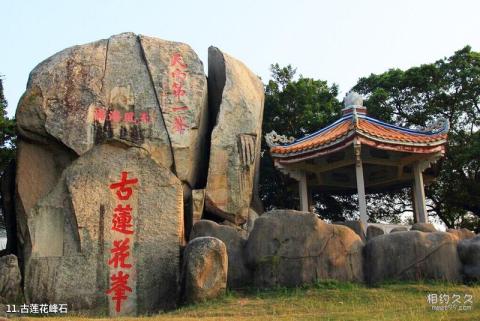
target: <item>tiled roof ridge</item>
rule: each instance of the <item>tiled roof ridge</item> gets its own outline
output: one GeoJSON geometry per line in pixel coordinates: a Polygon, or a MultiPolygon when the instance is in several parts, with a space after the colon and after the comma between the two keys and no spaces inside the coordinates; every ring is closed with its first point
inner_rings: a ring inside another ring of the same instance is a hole
{"type": "Polygon", "coordinates": [[[431,136],[435,136],[441,134],[446,134],[449,129],[448,122],[445,123],[443,127],[438,130],[433,130],[425,131],[406,128],[395,125],[390,124],[368,116],[364,114],[356,113],[355,111],[343,116],[339,119],[333,123],[301,138],[295,140],[294,142],[287,144],[277,145],[280,147],[292,147],[296,145],[304,142],[307,140],[313,139],[327,131],[341,125],[344,121],[351,120],[355,131],[358,132],[363,132],[363,130],[359,128],[359,119],[364,119],[369,122],[372,122],[378,125],[402,132],[412,135],[416,135],[426,137],[431,136]]]}

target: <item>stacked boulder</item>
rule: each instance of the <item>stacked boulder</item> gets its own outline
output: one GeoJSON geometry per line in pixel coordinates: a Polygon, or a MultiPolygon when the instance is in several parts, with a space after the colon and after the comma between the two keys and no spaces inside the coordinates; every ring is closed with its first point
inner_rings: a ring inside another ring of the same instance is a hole
{"type": "Polygon", "coordinates": [[[193,195],[206,195],[206,210],[219,221],[227,220],[239,226],[248,220],[258,164],[263,108],[263,84],[244,64],[215,48],[209,48],[209,78],[205,76],[202,62],[188,45],[125,32],[99,41],[66,49],[43,61],[31,72],[25,93],[19,103],[16,116],[18,127],[18,154],[15,166],[10,166],[1,185],[6,202],[3,206],[10,224],[8,230],[8,252],[17,254],[22,274],[26,301],[33,303],[51,303],[64,302],[76,310],[105,311],[111,316],[149,313],[175,307],[180,297],[181,252],[194,220],[193,211],[201,217],[205,208],[193,204],[193,195]],[[228,162],[229,168],[221,167],[228,162]]]}

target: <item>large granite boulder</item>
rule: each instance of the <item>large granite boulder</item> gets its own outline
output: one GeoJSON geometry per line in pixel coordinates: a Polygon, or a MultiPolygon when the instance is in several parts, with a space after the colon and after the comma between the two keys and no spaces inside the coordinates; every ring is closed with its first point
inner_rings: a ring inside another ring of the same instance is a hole
{"type": "Polygon", "coordinates": [[[228,257],[228,277],[227,286],[230,288],[238,288],[250,284],[251,280],[251,273],[246,264],[245,253],[245,248],[247,241],[247,236],[244,230],[242,230],[237,227],[221,225],[209,220],[199,220],[193,227],[190,239],[194,239],[198,237],[203,237],[208,236],[218,238],[226,245],[228,257]]]}
{"type": "Polygon", "coordinates": [[[365,277],[366,283],[375,284],[383,281],[400,280],[406,280],[410,281],[423,280],[461,281],[461,277],[460,273],[461,265],[457,251],[457,238],[450,233],[440,232],[427,233],[418,231],[408,231],[406,232],[399,232],[378,236],[368,241],[364,249],[365,277]]]}
{"type": "Polygon", "coordinates": [[[21,277],[20,271],[17,258],[15,255],[10,254],[5,256],[0,257],[0,303],[9,304],[19,303],[23,303],[22,300],[21,277]]]}
{"type": "Polygon", "coordinates": [[[192,186],[196,183],[199,168],[202,164],[204,140],[207,122],[207,84],[202,62],[188,45],[129,33],[123,33],[103,40],[63,50],[41,63],[31,72],[26,91],[19,104],[16,115],[20,137],[49,144],[53,141],[58,141],[79,156],[97,144],[109,138],[120,138],[147,149],[157,162],[167,168],[173,168],[178,177],[192,186]]]}
{"type": "Polygon", "coordinates": [[[263,214],[256,221],[247,243],[247,260],[253,271],[254,286],[295,286],[323,279],[335,279],[345,281],[363,281],[362,258],[363,242],[353,230],[345,226],[328,224],[319,219],[312,213],[289,210],[275,210],[263,214]]]}
{"type": "Polygon", "coordinates": [[[67,167],[51,192],[37,202],[27,216],[27,226],[32,246],[25,259],[25,291],[27,299],[31,302],[55,303],[62,302],[77,310],[106,310],[111,315],[131,315],[175,307],[178,297],[178,289],[181,239],[183,239],[183,195],[181,181],[168,169],[159,165],[146,150],[120,142],[113,141],[99,145],[83,155],[67,167]]]}
{"type": "Polygon", "coordinates": [[[459,256],[463,264],[462,271],[464,275],[466,280],[471,281],[480,281],[480,235],[478,235],[474,238],[464,239],[459,242],[458,246],[458,250],[459,256]]]}
{"type": "Polygon", "coordinates": [[[227,280],[228,261],[227,256],[227,250],[225,244],[219,239],[212,237],[197,237],[188,243],[185,249],[184,255],[183,276],[185,301],[189,303],[195,303],[200,302],[217,297],[225,293],[227,280]]]}
{"type": "Polygon", "coordinates": [[[37,202],[48,194],[54,187],[57,183],[63,171],[76,157],[74,153],[53,142],[48,144],[28,142],[20,138],[17,144],[17,161],[16,172],[15,195],[14,203],[15,207],[16,229],[9,229],[11,235],[15,231],[16,235],[19,261],[20,265],[23,271],[25,258],[24,255],[28,256],[31,250],[32,246],[28,223],[30,212],[37,202]]]}
{"type": "MultiPolygon", "coordinates": [[[[186,222],[191,222],[191,189],[206,179],[206,143],[208,119],[207,104],[207,82],[202,63],[192,49],[186,44],[127,33],[123,33],[106,39],[65,49],[42,62],[31,71],[26,91],[19,102],[16,114],[19,135],[16,177],[16,194],[15,198],[18,246],[21,252],[30,250],[31,245],[26,224],[30,209],[55,186],[63,170],[75,159],[84,154],[96,145],[111,139],[121,139],[146,150],[157,163],[171,170],[182,182],[188,218],[186,222]]],[[[20,253],[20,262],[23,267],[23,258],[20,253]]]]}
{"type": "Polygon", "coordinates": [[[263,85],[259,78],[250,71],[244,64],[214,47],[209,47],[209,72],[208,82],[209,98],[212,116],[215,123],[211,136],[211,143],[205,203],[207,211],[238,225],[245,223],[248,219],[255,178],[255,169],[258,162],[261,142],[261,130],[264,96],[263,85]]]}

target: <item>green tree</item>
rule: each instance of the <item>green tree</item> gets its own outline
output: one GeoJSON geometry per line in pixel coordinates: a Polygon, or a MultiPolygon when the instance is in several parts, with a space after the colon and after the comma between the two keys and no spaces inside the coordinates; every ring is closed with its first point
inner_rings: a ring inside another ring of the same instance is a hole
{"type": "Polygon", "coordinates": [[[3,80],[0,75],[0,172],[4,172],[3,171],[5,167],[15,156],[15,152],[16,148],[15,144],[16,138],[16,131],[15,120],[8,118],[6,110],[7,106],[7,102],[4,95],[3,84],[3,80]]]}
{"type": "MultiPolygon", "coordinates": [[[[274,130],[282,135],[291,136],[298,138],[317,130],[338,118],[341,111],[341,103],[337,100],[338,88],[336,84],[330,85],[325,81],[302,77],[295,79],[296,70],[290,65],[283,67],[275,64],[271,65],[272,79],[265,85],[265,102],[263,126],[263,133],[268,133],[274,130]]],[[[262,139],[262,152],[260,186],[260,195],[266,209],[279,208],[295,208],[299,203],[298,194],[295,190],[297,185],[290,179],[275,169],[264,139],[262,139]]],[[[317,195],[315,199],[322,197],[322,205],[318,204],[320,213],[335,213],[342,216],[343,208],[337,200],[329,196],[323,196],[317,195]]]]}
{"type": "MultiPolygon", "coordinates": [[[[4,95],[3,86],[3,80],[0,75],[0,174],[3,173],[4,169],[13,158],[14,160],[16,145],[15,147],[16,133],[15,120],[7,117],[6,109],[7,107],[7,102],[4,95]]],[[[0,228],[5,227],[3,215],[0,211],[0,228]]]]}
{"type": "MultiPolygon", "coordinates": [[[[450,56],[430,64],[426,64],[406,70],[392,69],[378,75],[374,74],[360,79],[353,89],[367,97],[365,103],[371,116],[403,126],[423,126],[440,118],[446,118],[450,123],[447,151],[445,157],[434,166],[439,172],[437,180],[426,188],[429,213],[438,215],[448,227],[463,227],[474,228],[479,222],[474,215],[480,218],[480,53],[472,51],[469,45],[450,56]]],[[[397,193],[392,199],[401,200],[403,196],[397,193]]],[[[408,202],[399,207],[403,209],[412,206],[408,202]]]]}

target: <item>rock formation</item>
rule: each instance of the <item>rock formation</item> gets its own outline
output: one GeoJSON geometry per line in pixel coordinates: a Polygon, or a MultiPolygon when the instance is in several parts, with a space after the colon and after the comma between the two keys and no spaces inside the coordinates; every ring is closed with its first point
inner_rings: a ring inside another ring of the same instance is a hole
{"type": "Polygon", "coordinates": [[[123,314],[134,315],[139,311],[155,311],[174,307],[178,298],[178,287],[180,256],[179,242],[183,237],[183,196],[181,183],[171,171],[155,162],[144,149],[112,141],[97,146],[72,163],[64,172],[51,192],[37,203],[30,212],[27,222],[32,245],[31,251],[25,260],[25,295],[31,302],[65,302],[75,309],[108,309],[111,315],[123,314]],[[120,276],[124,276],[125,300],[116,300],[120,276]]]}
{"type": "Polygon", "coordinates": [[[211,142],[208,175],[205,200],[206,210],[218,216],[237,224],[244,224],[248,219],[255,177],[255,169],[259,162],[259,156],[261,141],[261,126],[263,115],[263,104],[264,96],[262,82],[244,64],[214,47],[209,47],[209,75],[208,79],[209,97],[212,116],[216,120],[211,136],[211,142]]]}
{"type": "Polygon", "coordinates": [[[460,239],[458,240],[469,239],[474,238],[476,236],[474,232],[470,231],[471,230],[464,228],[460,228],[462,229],[447,229],[447,231],[445,232],[451,233],[455,235],[460,239]]]}
{"type": "Polygon", "coordinates": [[[295,286],[323,279],[334,279],[346,281],[363,281],[362,256],[363,242],[355,232],[346,226],[328,224],[317,218],[315,214],[290,210],[275,210],[264,214],[257,219],[247,242],[247,262],[253,269],[253,281],[255,286],[295,286]]]}
{"type": "Polygon", "coordinates": [[[460,273],[461,265],[457,251],[457,238],[450,233],[442,232],[437,232],[429,233],[417,231],[408,231],[406,232],[399,232],[378,236],[368,241],[364,248],[365,260],[365,279],[368,283],[373,284],[384,281],[397,280],[406,280],[410,281],[423,280],[461,281],[461,277],[460,273]]]}
{"type": "Polygon", "coordinates": [[[198,237],[189,242],[185,250],[184,256],[183,279],[184,285],[185,301],[189,303],[195,303],[200,302],[217,297],[225,292],[226,288],[227,278],[228,263],[226,245],[220,240],[213,237],[198,237]]]}
{"type": "Polygon", "coordinates": [[[377,226],[373,225],[369,225],[367,228],[366,233],[366,240],[368,241],[374,238],[385,234],[385,231],[381,228],[377,226]]]}
{"type": "Polygon", "coordinates": [[[335,222],[334,224],[347,226],[348,227],[352,229],[361,239],[364,242],[366,242],[366,237],[365,232],[366,228],[364,224],[360,221],[358,220],[354,221],[347,221],[335,222]]]}
{"type": "Polygon", "coordinates": [[[228,257],[228,279],[227,284],[229,288],[236,288],[245,286],[250,284],[251,279],[251,273],[246,265],[245,254],[245,248],[247,241],[247,236],[244,230],[230,226],[220,225],[214,222],[206,220],[201,220],[194,225],[190,239],[208,236],[220,239],[226,245],[228,257]]]}
{"type": "Polygon", "coordinates": [[[236,225],[244,224],[250,210],[258,165],[263,107],[263,86],[259,79],[240,62],[215,48],[209,51],[211,76],[208,85],[202,64],[197,55],[188,45],[124,32],[107,39],[65,49],[42,62],[31,72],[25,93],[18,104],[16,116],[19,135],[17,160],[2,181],[3,206],[9,220],[8,233],[8,253],[16,252],[24,281],[25,298],[31,302],[67,302],[73,310],[107,311],[112,316],[152,312],[175,307],[179,295],[180,253],[194,221],[201,218],[205,205],[219,220],[228,219],[236,225]],[[112,229],[116,223],[123,224],[125,234],[112,229]],[[112,186],[121,186],[120,194],[116,194],[112,186]],[[235,195],[222,205],[225,195],[235,195]],[[124,182],[135,182],[134,186],[124,187],[124,182]],[[127,194],[132,196],[128,201],[122,198],[127,194]],[[117,299],[124,293],[128,299],[117,299]],[[209,98],[208,87],[213,91],[209,98]]]}
{"type": "Polygon", "coordinates": [[[480,281],[480,235],[475,236],[477,237],[465,239],[459,242],[458,247],[458,252],[461,260],[463,264],[463,273],[467,281],[480,281]]]}

